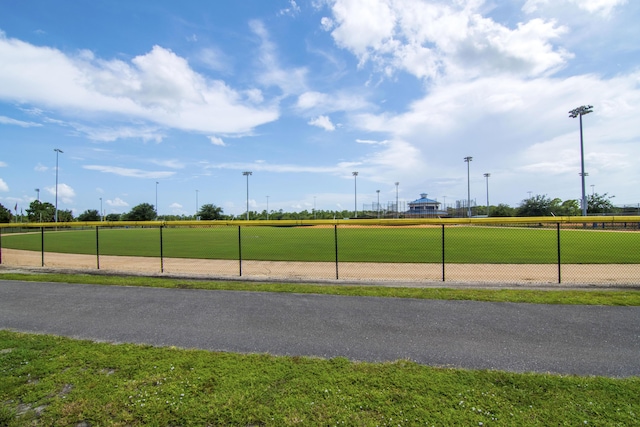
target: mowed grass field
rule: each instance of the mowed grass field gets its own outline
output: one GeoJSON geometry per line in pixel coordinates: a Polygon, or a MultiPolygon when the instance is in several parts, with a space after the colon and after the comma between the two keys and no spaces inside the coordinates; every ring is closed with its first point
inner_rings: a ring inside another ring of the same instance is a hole
{"type": "MultiPolygon", "coordinates": [[[[162,248],[164,257],[207,259],[238,259],[240,241],[243,259],[283,261],[336,261],[336,234],[333,227],[243,227],[221,226],[217,227],[166,227],[162,229],[162,248]]],[[[474,263],[539,264],[556,263],[558,259],[558,240],[556,229],[533,227],[529,228],[462,226],[447,226],[444,231],[445,261],[449,263],[474,263]]],[[[337,227],[338,260],[342,262],[381,262],[442,263],[442,228],[436,227],[337,227]]],[[[44,251],[95,255],[98,247],[100,255],[146,256],[160,257],[160,228],[129,228],[115,229],[101,228],[98,233],[98,246],[95,229],[44,232],[44,251]]],[[[636,232],[607,231],[586,229],[560,231],[561,262],[575,264],[640,264],[640,234],[636,232]]],[[[41,251],[41,238],[39,232],[2,236],[2,246],[8,248],[41,251]]]]}

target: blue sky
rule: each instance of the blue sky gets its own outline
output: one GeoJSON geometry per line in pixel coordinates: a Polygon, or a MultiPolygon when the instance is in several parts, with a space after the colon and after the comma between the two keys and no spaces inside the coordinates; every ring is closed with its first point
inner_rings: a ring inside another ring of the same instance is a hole
{"type": "Polygon", "coordinates": [[[467,198],[467,165],[462,159],[470,155],[470,197],[484,205],[488,172],[490,203],[516,206],[531,193],[566,199],[581,198],[579,120],[568,118],[568,111],[584,104],[594,105],[594,113],[583,116],[586,192],[609,193],[617,205],[640,203],[640,175],[636,164],[640,156],[640,2],[628,0],[357,0],[127,1],[0,1],[0,204],[25,210],[40,190],[40,200],[55,203],[56,147],[64,152],[59,155],[58,207],[78,213],[102,207],[106,214],[126,212],[139,203],[157,203],[159,214],[194,214],[197,204],[214,203],[233,215],[246,210],[246,177],[241,173],[248,170],[250,210],[272,210],[353,209],[356,184],[358,209],[377,200],[384,204],[395,200],[397,187],[400,201],[412,201],[422,193],[447,205],[467,198]]]}

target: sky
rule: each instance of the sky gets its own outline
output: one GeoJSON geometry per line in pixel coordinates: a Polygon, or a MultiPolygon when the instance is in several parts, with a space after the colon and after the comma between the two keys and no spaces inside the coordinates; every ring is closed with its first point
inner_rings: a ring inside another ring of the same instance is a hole
{"type": "Polygon", "coordinates": [[[568,117],[570,109],[593,104],[593,113],[582,116],[586,193],[609,194],[616,205],[637,205],[640,201],[640,48],[640,2],[633,0],[343,0],[142,1],[6,0],[0,2],[0,204],[19,213],[36,199],[54,204],[58,178],[58,208],[72,210],[75,216],[89,209],[120,214],[143,202],[157,205],[159,215],[192,215],[206,202],[222,207],[225,214],[241,215],[248,204],[251,211],[359,210],[372,205],[416,200],[422,194],[449,206],[470,196],[480,205],[504,203],[515,207],[531,195],[580,200],[581,196],[580,119],[568,117]]]}

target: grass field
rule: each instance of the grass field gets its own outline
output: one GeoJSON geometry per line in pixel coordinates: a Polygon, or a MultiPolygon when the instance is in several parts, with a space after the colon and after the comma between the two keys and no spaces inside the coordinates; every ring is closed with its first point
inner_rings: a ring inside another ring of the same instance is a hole
{"type": "Polygon", "coordinates": [[[394,426],[437,425],[496,426],[587,425],[631,426],[640,424],[640,378],[622,379],[513,373],[425,367],[408,361],[378,364],[352,362],[342,358],[326,360],[301,357],[276,357],[264,354],[246,355],[122,344],[118,345],[4,331],[0,331],[0,426],[39,426],[98,425],[129,426],[155,425],[322,426],[394,426]]]}
{"type": "MultiPolygon", "coordinates": [[[[166,228],[162,230],[164,256],[180,258],[237,259],[239,255],[238,244],[242,241],[242,255],[243,259],[282,261],[335,261],[336,242],[333,228],[297,227],[242,227],[240,237],[237,227],[226,226],[206,228],[166,228]]],[[[449,263],[547,264],[557,262],[557,230],[545,228],[513,228],[450,226],[445,229],[445,260],[449,263]]],[[[343,262],[415,262],[442,263],[442,228],[369,227],[353,228],[342,227],[337,231],[338,259],[343,262]]],[[[640,263],[640,234],[635,232],[600,231],[588,230],[561,230],[561,262],[575,264],[609,264],[640,263]]],[[[126,229],[100,229],[99,234],[99,250],[101,255],[156,256],[160,255],[160,232],[158,228],[130,228],[126,229]]],[[[96,254],[96,230],[47,232],[44,239],[45,251],[86,254],[96,254]]],[[[38,251],[41,247],[41,234],[37,233],[2,236],[2,247],[38,251]]]]}

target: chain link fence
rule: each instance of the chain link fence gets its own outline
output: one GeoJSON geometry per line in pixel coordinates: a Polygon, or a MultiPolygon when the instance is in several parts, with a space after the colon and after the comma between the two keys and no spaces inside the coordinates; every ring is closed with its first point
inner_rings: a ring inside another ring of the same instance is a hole
{"type": "Polygon", "coordinates": [[[0,224],[0,264],[6,267],[44,267],[78,271],[95,270],[129,274],[164,275],[218,279],[246,278],[275,281],[279,280],[369,282],[559,283],[600,284],[640,284],[640,216],[620,217],[490,218],[452,219],[416,219],[273,221],[241,221],[103,222],[86,223],[0,224]]]}

